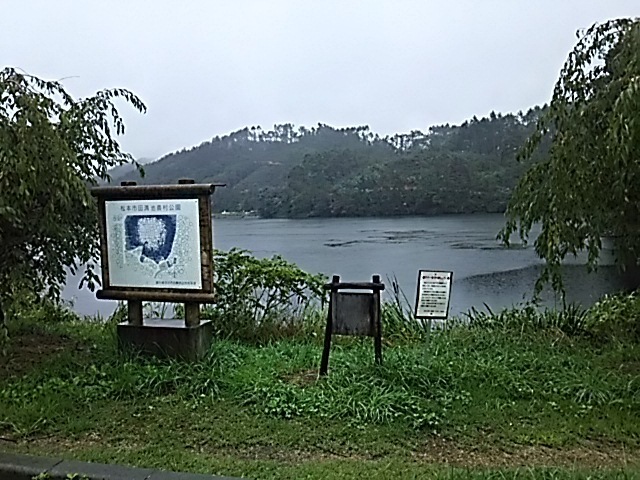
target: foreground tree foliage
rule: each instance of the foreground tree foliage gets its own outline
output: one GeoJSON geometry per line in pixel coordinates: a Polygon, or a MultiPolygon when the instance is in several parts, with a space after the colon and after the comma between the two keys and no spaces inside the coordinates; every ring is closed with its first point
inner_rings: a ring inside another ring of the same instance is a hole
{"type": "Polygon", "coordinates": [[[595,267],[600,257],[603,236],[613,238],[615,259],[622,268],[637,268],[640,250],[640,19],[620,19],[593,26],[583,32],[560,73],[549,109],[545,111],[534,133],[521,152],[521,158],[530,160],[545,138],[552,137],[548,157],[531,168],[521,180],[514,192],[507,209],[507,223],[499,235],[506,243],[516,230],[525,242],[534,224],[541,224],[541,232],[535,243],[536,253],[546,261],[546,267],[537,285],[538,290],[549,280],[556,290],[561,290],[560,264],[567,255],[587,250],[589,267],[595,267]]]}
{"type": "MultiPolygon", "coordinates": [[[[11,303],[17,292],[28,292],[58,298],[68,268],[74,272],[78,265],[89,262],[98,253],[97,212],[88,188],[99,179],[107,180],[109,168],[134,160],[130,155],[122,152],[113,135],[124,133],[124,124],[114,103],[115,98],[121,98],[143,113],[146,107],[137,96],[124,89],[102,90],[90,98],[74,100],[57,81],[47,81],[19,72],[12,68],[6,68],[0,72],[0,243],[2,250],[0,257],[0,325],[4,318],[3,307],[11,303]]],[[[88,270],[86,279],[91,283],[97,277],[88,270]]]]}

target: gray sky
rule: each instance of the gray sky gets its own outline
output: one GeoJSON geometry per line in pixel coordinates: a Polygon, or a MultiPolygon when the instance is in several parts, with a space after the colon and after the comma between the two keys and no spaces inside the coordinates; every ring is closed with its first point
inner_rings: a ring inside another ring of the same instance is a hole
{"type": "Polygon", "coordinates": [[[278,123],[312,126],[320,122],[336,126],[368,125],[381,135],[427,129],[431,124],[460,123],[473,115],[486,116],[490,111],[515,112],[549,100],[561,66],[576,40],[575,30],[609,18],[640,15],[640,0],[369,0],[365,1],[335,0],[135,1],[3,0],[0,22],[0,62],[48,79],[64,79],[64,86],[77,98],[107,87],[125,87],[138,94],[149,107],[146,116],[122,106],[128,132],[120,139],[122,147],[137,157],[157,157],[254,124],[269,128],[278,123]]]}

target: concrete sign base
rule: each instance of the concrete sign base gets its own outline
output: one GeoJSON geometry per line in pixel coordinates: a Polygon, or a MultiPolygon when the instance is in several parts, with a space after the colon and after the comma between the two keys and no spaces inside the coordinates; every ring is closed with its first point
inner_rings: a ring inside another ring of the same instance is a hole
{"type": "Polygon", "coordinates": [[[181,320],[145,319],[143,325],[137,325],[126,322],[117,325],[117,336],[119,347],[123,350],[134,350],[146,354],[164,357],[177,358],[193,361],[201,359],[209,350],[213,336],[213,326],[210,320],[203,321],[196,326],[186,326],[181,320]]]}

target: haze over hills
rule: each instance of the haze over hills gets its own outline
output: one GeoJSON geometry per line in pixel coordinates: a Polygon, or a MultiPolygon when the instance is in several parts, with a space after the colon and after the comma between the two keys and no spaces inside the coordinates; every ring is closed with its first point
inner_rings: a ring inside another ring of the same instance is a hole
{"type": "MultiPolygon", "coordinates": [[[[127,175],[134,174],[137,170],[134,164],[125,164],[113,168],[110,170],[110,174],[113,179],[123,177],[127,175]]],[[[153,162],[157,159],[151,158],[140,157],[140,158],[135,160],[141,165],[145,165],[153,162]]]]}
{"type": "Polygon", "coordinates": [[[336,128],[323,124],[310,128],[283,124],[266,131],[259,127],[249,127],[203,143],[199,146],[169,154],[144,166],[145,176],[142,180],[136,170],[112,171],[113,183],[132,179],[142,184],[174,184],[180,178],[192,178],[197,182],[224,182],[228,187],[215,190],[214,211],[253,211],[264,217],[424,215],[450,213],[498,212],[504,210],[512,189],[529,165],[516,161],[516,153],[531,133],[542,111],[539,106],[524,113],[502,115],[493,113],[488,118],[474,118],[458,126],[443,125],[431,127],[427,132],[416,131],[381,138],[366,126],[336,128]]]}

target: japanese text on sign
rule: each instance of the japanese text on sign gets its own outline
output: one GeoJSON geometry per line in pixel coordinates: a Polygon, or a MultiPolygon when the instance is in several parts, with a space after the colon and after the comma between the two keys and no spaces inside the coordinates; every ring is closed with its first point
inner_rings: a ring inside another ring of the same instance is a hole
{"type": "Polygon", "coordinates": [[[449,303],[451,290],[452,272],[432,271],[420,270],[418,276],[418,291],[416,297],[416,318],[422,318],[445,319],[448,314],[449,303]]]}
{"type": "Polygon", "coordinates": [[[148,203],[143,204],[141,203],[137,203],[128,202],[133,204],[127,205],[120,205],[120,212],[160,212],[177,211],[181,211],[182,205],[179,203],[150,204],[148,203]]]}

